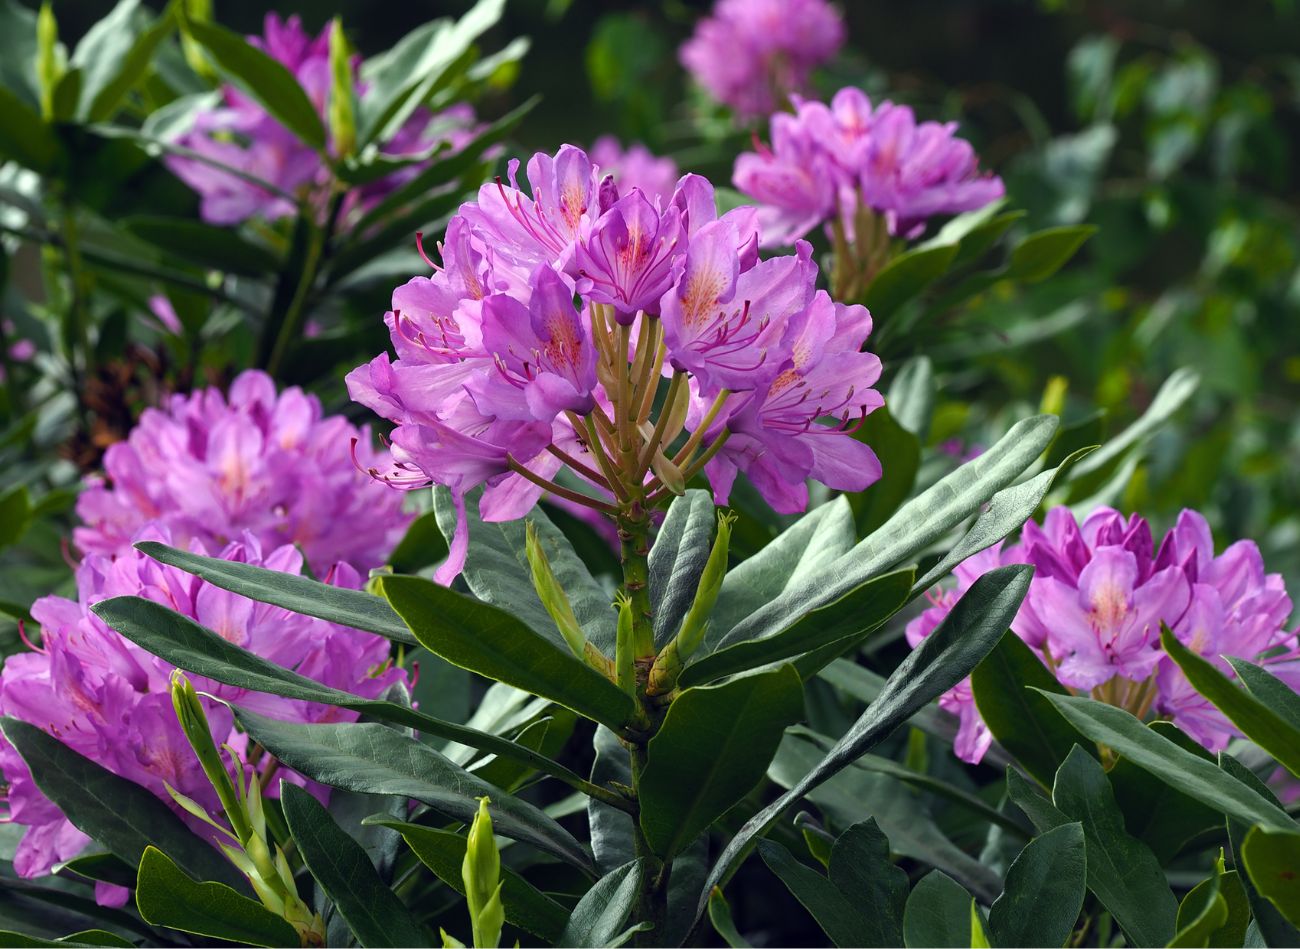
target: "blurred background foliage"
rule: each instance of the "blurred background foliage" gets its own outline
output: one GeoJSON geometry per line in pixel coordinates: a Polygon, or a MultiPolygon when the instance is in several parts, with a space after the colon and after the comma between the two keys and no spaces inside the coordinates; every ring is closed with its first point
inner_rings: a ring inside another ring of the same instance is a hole
{"type": "MultiPolygon", "coordinates": [[[[1025,231],[1059,224],[1094,223],[1100,231],[1061,275],[1029,288],[1002,281],[983,286],[956,322],[942,312],[888,354],[886,371],[920,350],[934,361],[938,394],[928,444],[959,455],[988,443],[1014,418],[1040,406],[1060,412],[1079,431],[1111,436],[1145,411],[1159,385],[1179,367],[1191,366],[1203,377],[1191,406],[1107,489],[1106,501],[1145,513],[1163,528],[1184,505],[1203,509],[1221,538],[1254,537],[1270,566],[1300,584],[1300,180],[1300,12],[1292,0],[1079,2],[1068,0],[936,0],[907,4],[856,0],[843,4],[849,27],[846,52],[818,78],[826,95],[847,83],[915,105],[922,118],[958,119],[988,166],[1003,175],[1025,231]]],[[[540,92],[542,100],[513,132],[520,155],[614,132],[723,182],[755,130],[738,129],[686,81],[675,54],[707,3],[514,0],[482,44],[491,50],[520,35],[532,38],[526,57],[503,67],[478,104],[489,122],[540,92]]],[[[21,590],[44,589],[67,576],[57,544],[66,531],[56,517],[84,464],[84,438],[57,413],[44,414],[34,443],[31,430],[0,437],[0,464],[8,470],[36,452],[61,460],[4,480],[0,511],[18,483],[30,482],[39,515],[5,521],[4,533],[32,532],[0,568],[0,599],[21,613],[21,590]]],[[[284,0],[275,10],[299,14],[313,33],[338,13],[361,55],[382,51],[432,16],[463,13],[469,2],[374,3],[370,0],[284,0]]],[[[358,335],[291,366],[288,378],[313,385],[331,408],[344,408],[340,371],[383,347],[379,316],[394,280],[385,277],[346,303],[358,335]]],[[[99,441],[113,439],[154,394],[139,369],[168,351],[139,343],[142,330],[135,324],[110,338],[123,356],[106,385],[129,393],[103,408],[99,441]]],[[[24,339],[46,332],[24,300],[41,300],[34,247],[23,245],[10,267],[5,332],[24,339]]],[[[107,1],[63,0],[54,4],[62,40],[69,45],[112,6],[107,1]]],[[[261,0],[217,0],[216,18],[240,34],[258,32],[269,5],[261,0]]],[[[8,408],[39,396],[42,383],[9,366],[8,408]]],[[[189,192],[148,180],[168,214],[194,214],[189,192]]],[[[246,355],[227,352],[204,363],[210,378],[246,355]]],[[[187,377],[163,371],[164,385],[186,385],[187,377]]]]}

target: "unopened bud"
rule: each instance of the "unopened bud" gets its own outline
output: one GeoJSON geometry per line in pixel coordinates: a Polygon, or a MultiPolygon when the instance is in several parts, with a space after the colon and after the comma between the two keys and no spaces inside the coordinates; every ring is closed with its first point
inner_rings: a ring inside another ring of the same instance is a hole
{"type": "Polygon", "coordinates": [[[189,23],[207,23],[212,21],[212,0],[183,0],[181,7],[183,14],[181,18],[182,32],[181,37],[184,56],[191,69],[198,75],[213,82],[218,78],[214,68],[209,61],[201,44],[194,40],[187,27],[189,23]]]}
{"type": "Polygon", "coordinates": [[[236,790],[212,736],[206,713],[196,691],[182,671],[174,670],[171,677],[171,692],[173,707],[178,721],[204,772],[217,794],[238,840],[244,845],[253,834],[236,790]]]}
{"type": "Polygon", "coordinates": [[[58,43],[58,27],[51,3],[47,0],[41,5],[37,18],[37,30],[36,71],[40,89],[41,116],[47,121],[54,119],[54,93],[64,70],[64,65],[61,59],[58,43]]]}
{"type": "Polygon", "coordinates": [[[684,495],[686,486],[684,477],[680,469],[659,450],[651,460],[651,467],[667,489],[676,496],[684,495]]]}
{"type": "Polygon", "coordinates": [[[566,593],[554,575],[534,524],[530,520],[526,525],[526,555],[530,568],[534,587],[542,603],[571,650],[580,659],[586,659],[587,641],[566,593]]]}
{"type": "Polygon", "coordinates": [[[493,908],[493,900],[500,908],[500,860],[488,807],[489,797],[479,797],[479,809],[469,829],[466,853],[462,866],[462,875],[473,932],[473,941],[476,948],[496,947],[504,916],[493,908]]]}
{"type": "Polygon", "coordinates": [[[700,578],[695,598],[684,620],[676,638],[682,659],[688,658],[702,643],[715,604],[727,570],[731,529],[736,515],[720,511],[718,518],[718,528],[713,547],[700,578]]]}
{"type": "Polygon", "coordinates": [[[636,690],[634,629],[632,601],[625,594],[619,593],[616,605],[619,613],[617,623],[615,661],[615,680],[621,689],[631,695],[635,696],[636,690]]]}
{"type": "Polygon", "coordinates": [[[329,56],[331,84],[328,113],[331,137],[336,157],[342,159],[354,154],[356,146],[356,122],[355,93],[351,62],[351,50],[343,30],[340,18],[332,19],[329,37],[329,56]]]}

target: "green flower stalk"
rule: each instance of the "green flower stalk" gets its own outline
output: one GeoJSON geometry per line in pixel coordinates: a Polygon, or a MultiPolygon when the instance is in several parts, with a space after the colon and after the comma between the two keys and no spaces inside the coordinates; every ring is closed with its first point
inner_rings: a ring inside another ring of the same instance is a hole
{"type": "Polygon", "coordinates": [[[490,800],[485,796],[479,799],[479,809],[470,827],[466,853],[462,866],[462,875],[471,922],[474,949],[497,949],[504,920],[501,890],[500,860],[488,807],[490,800]]]}
{"type": "MultiPolygon", "coordinates": [[[[246,789],[242,780],[233,781],[211,736],[211,730],[197,693],[184,674],[177,669],[172,675],[172,701],[177,718],[206,775],[216,791],[230,825],[229,830],[213,819],[202,805],[168,785],[167,791],[180,807],[233,841],[235,846],[221,842],[220,847],[227,857],[245,876],[263,904],[291,924],[298,933],[303,946],[323,946],[325,941],[325,926],[322,918],[299,897],[291,868],[281,848],[269,839],[259,776],[252,772],[246,789]]],[[[237,760],[233,751],[227,747],[232,760],[237,760]]]]}
{"type": "Polygon", "coordinates": [[[727,570],[731,529],[736,515],[726,512],[719,512],[717,533],[710,554],[700,578],[695,597],[677,634],[657,657],[649,675],[647,693],[653,695],[671,692],[683,667],[684,662],[702,643],[709,625],[709,620],[727,570]]]}

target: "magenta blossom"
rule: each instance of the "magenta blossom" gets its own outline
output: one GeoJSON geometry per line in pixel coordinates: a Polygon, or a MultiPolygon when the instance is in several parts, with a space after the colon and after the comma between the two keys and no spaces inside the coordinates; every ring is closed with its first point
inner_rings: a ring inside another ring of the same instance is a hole
{"type": "MultiPolygon", "coordinates": [[[[39,649],[9,657],[0,676],[0,713],[33,723],[82,754],[169,802],[166,784],[195,799],[216,815],[220,805],[176,719],[169,693],[170,666],[114,632],[89,610],[94,603],[118,595],[135,595],[160,603],[202,624],[238,646],[330,686],[374,699],[405,676],[390,665],[387,640],[239,597],[130,549],[112,556],[88,554],[77,571],[78,601],[46,596],[31,608],[42,629],[39,649]]],[[[49,873],[53,865],[77,855],[89,842],[37,788],[25,764],[12,746],[0,741],[0,765],[6,782],[9,819],[28,828],[14,858],[15,870],[25,878],[49,873]]],[[[272,717],[299,722],[351,722],[358,713],[234,688],[201,678],[193,680],[199,690],[272,717]]],[[[265,553],[255,535],[247,534],[218,553],[224,558],[295,574],[304,566],[301,554],[290,545],[265,553]]],[[[215,741],[242,751],[246,743],[225,704],[203,699],[215,741]]],[[[362,579],[347,563],[329,569],[328,583],[358,589],[362,579]]],[[[178,543],[165,527],[150,527],[134,539],[178,543]]],[[[126,891],[100,887],[100,900],[121,903],[126,891]]],[[[211,831],[187,815],[181,814],[205,840],[211,831]]],[[[189,545],[197,553],[209,552],[197,539],[189,545]]],[[[290,779],[305,784],[304,778],[289,772],[290,779]]],[[[319,796],[327,789],[311,785],[319,796]]]]}
{"type": "Polygon", "coordinates": [[[249,533],[268,548],[296,543],[317,572],[341,560],[364,572],[382,563],[409,523],[399,498],[374,486],[353,464],[351,444],[365,461],[376,458],[369,433],[338,416],[323,416],[318,400],[293,387],[279,394],[266,374],[249,370],[235,379],[227,398],[214,388],[172,398],[163,408],[146,410],[126,441],[111,446],[104,457],[106,480],[92,480],[76,508],[85,525],[74,530],[74,542],[84,553],[111,555],[127,551],[131,539],[144,525],[164,525],[182,546],[195,541],[216,550],[249,533]]]}
{"type": "MultiPolygon", "coordinates": [[[[1035,566],[1034,578],[1012,627],[1067,688],[1125,708],[1142,719],[1151,714],[1169,717],[1191,737],[1212,751],[1221,750],[1240,731],[1193,687],[1161,647],[1160,632],[1165,625],[1189,648],[1215,664],[1226,675],[1235,675],[1225,656],[1265,663],[1273,673],[1300,692],[1300,654],[1296,632],[1285,627],[1292,605],[1279,575],[1266,573],[1256,544],[1240,540],[1216,557],[1208,524],[1200,514],[1186,510],[1156,551],[1148,522],[1135,515],[1127,519],[1111,509],[1097,509],[1080,525],[1066,507],[1050,510],[1043,525],[1025,524],[1020,544],[994,561],[988,551],[958,567],[958,592],[998,563],[1027,562],[1035,566]]],[[[964,761],[977,762],[992,741],[967,696],[951,694],[947,704],[963,721],[956,752],[964,761]]],[[[956,600],[955,593],[944,593],[907,630],[913,645],[937,623],[956,600]]]]}
{"type": "Polygon", "coordinates": [[[829,104],[795,98],[796,114],[777,113],[771,120],[771,144],[737,157],[733,179],[737,188],[757,200],[764,224],[764,244],[780,246],[802,237],[818,224],[836,222],[851,242],[855,237],[859,208],[884,217],[892,234],[913,239],[921,233],[930,217],[979,209],[1004,196],[1004,186],[998,177],[980,173],[973,147],[955,136],[956,123],[917,122],[911,108],[886,101],[874,107],[862,91],[851,87],[840,90],[829,104]]]}
{"type": "Polygon", "coordinates": [[[584,153],[566,144],[553,156],[537,154],[528,163],[529,194],[517,187],[518,162],[511,162],[510,183],[488,185],[451,220],[434,273],[396,288],[386,321],[397,358],[382,354],[348,375],[351,397],[394,423],[391,465],[368,465],[373,475],[396,488],[447,487],[461,515],[438,580],[449,582],[463,566],[468,537],[464,511],[468,492],[480,486],[479,515],[488,522],[523,517],[543,495],[596,510],[602,517],[650,519],[669,493],[704,472],[722,497],[742,470],[781,511],[804,508],[809,477],[843,490],[857,490],[879,477],[879,461],[847,431],[882,401],[873,388],[881,370],[877,357],[860,352],[872,325],[865,308],[837,306],[816,287],[817,271],[806,243],[793,254],[759,261],[757,210],[741,206],[719,217],[711,184],[697,175],[685,175],[667,201],[652,200],[635,185],[624,194],[584,153]]]}
{"type": "Polygon", "coordinates": [[[715,99],[731,108],[739,119],[746,122],[770,113],[792,93],[806,93],[812,70],[832,58],[843,44],[845,36],[844,22],[836,9],[824,0],[718,0],[710,16],[700,20],[692,37],[679,49],[680,62],[715,99]]]}
{"type": "MultiPolygon", "coordinates": [[[[331,176],[320,154],[299,139],[254,101],[231,85],[222,86],[222,106],[198,114],[189,130],[178,138],[176,144],[194,153],[170,155],[166,164],[202,198],[201,214],[206,221],[220,225],[236,225],[250,218],[274,220],[298,214],[297,201],[304,200],[322,214],[331,176]]],[[[264,36],[249,36],[249,41],[287,68],[324,119],[330,92],[329,43],[327,30],[313,39],[304,31],[297,15],[283,22],[275,12],[265,17],[264,36]]],[[[459,104],[437,115],[419,109],[382,149],[390,156],[416,155],[444,144],[457,150],[473,137],[476,123],[471,109],[459,104]]],[[[356,208],[365,208],[419,172],[421,165],[414,164],[351,193],[344,202],[343,218],[356,208]]],[[[357,93],[364,97],[365,87],[358,80],[357,93]]]]}
{"type": "Polygon", "coordinates": [[[624,194],[635,188],[641,191],[651,203],[665,206],[671,201],[679,176],[678,165],[670,158],[656,156],[640,143],[635,143],[624,149],[615,137],[608,135],[597,138],[589,150],[589,155],[601,178],[612,175],[615,185],[624,194]]]}

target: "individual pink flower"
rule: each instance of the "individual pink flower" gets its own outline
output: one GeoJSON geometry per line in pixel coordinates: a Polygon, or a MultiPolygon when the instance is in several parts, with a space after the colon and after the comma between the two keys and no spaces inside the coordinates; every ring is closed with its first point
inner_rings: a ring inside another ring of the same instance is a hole
{"type": "MultiPolygon", "coordinates": [[[[169,693],[170,666],[109,629],[89,608],[112,596],[137,595],[176,610],[245,649],[333,687],[374,699],[405,677],[389,663],[390,644],[382,638],[244,599],[129,549],[113,555],[87,554],[77,572],[78,601],[52,596],[36,601],[31,613],[41,626],[40,648],[9,656],[0,675],[0,713],[30,722],[111,771],[141,785],[168,802],[167,784],[219,814],[218,801],[175,717],[169,693]]],[[[24,878],[47,874],[54,864],[77,855],[88,841],[36,787],[23,760],[7,742],[0,741],[0,764],[7,786],[8,819],[28,828],[15,856],[15,870],[24,878]]],[[[194,683],[199,690],[275,718],[300,722],[355,721],[358,713],[231,687],[198,677],[194,683]]],[[[294,574],[302,571],[303,557],[292,545],[265,552],[255,536],[247,534],[221,551],[210,551],[193,539],[191,550],[294,574]]],[[[247,741],[236,729],[227,705],[203,698],[215,741],[241,750],[247,741]]],[[[349,565],[340,562],[328,571],[327,582],[356,589],[362,579],[349,565]]],[[[179,543],[163,526],[147,528],[135,539],[179,543]]],[[[209,829],[182,814],[206,840],[209,829]]],[[[100,898],[120,898],[125,894],[104,891],[100,898]]],[[[291,779],[305,784],[303,777],[289,773],[291,779]]]]}
{"type": "Polygon", "coordinates": [[[235,379],[227,397],[214,388],[172,397],[164,407],[146,410],[126,441],[111,446],[105,454],[105,479],[92,479],[76,508],[85,525],[74,530],[75,544],[85,553],[112,555],[126,551],[133,536],[145,525],[164,525],[183,547],[196,540],[209,549],[218,549],[249,532],[267,547],[298,544],[315,571],[342,560],[365,572],[382,563],[409,523],[399,498],[373,484],[353,463],[352,442],[364,462],[378,458],[367,429],[358,429],[340,416],[324,416],[318,400],[293,387],[278,394],[269,375],[249,370],[235,379]]]}
{"type": "Polygon", "coordinates": [[[638,189],[634,189],[603,212],[588,234],[577,245],[576,265],[581,278],[579,288],[590,301],[614,305],[619,322],[631,323],[642,309],[657,315],[660,299],[673,282],[673,266],[678,246],[683,237],[680,211],[671,205],[660,210],[638,189]]]}
{"type": "Polygon", "coordinates": [[[780,514],[805,510],[808,500],[807,480],[811,478],[839,491],[860,492],[882,477],[881,463],[871,448],[853,436],[853,428],[884,402],[874,387],[881,373],[881,361],[874,354],[862,351],[873,324],[865,307],[834,304],[824,291],[817,291],[802,320],[802,328],[792,343],[790,360],[765,389],[756,390],[726,418],[732,434],[707,469],[718,504],[726,504],[737,470],[743,470],[767,502],[780,514]]]}
{"type": "Polygon", "coordinates": [[[795,114],[777,113],[771,119],[771,143],[737,157],[733,178],[736,187],[759,202],[765,245],[787,245],[823,223],[837,222],[847,240],[853,241],[860,207],[884,216],[893,235],[909,238],[919,236],[929,218],[979,209],[1002,197],[1006,190],[998,177],[981,173],[971,144],[955,136],[956,123],[918,122],[911,108],[886,101],[874,106],[861,90],[849,87],[836,93],[829,105],[795,97],[795,114]]]}
{"type": "Polygon", "coordinates": [[[832,58],[843,44],[845,36],[844,22],[836,9],[824,0],[718,0],[710,16],[700,20],[692,37],[679,49],[680,62],[715,99],[731,108],[739,120],[748,121],[770,113],[790,94],[806,92],[812,70],[832,58]]]}
{"type": "MultiPolygon", "coordinates": [[[[331,175],[320,154],[287,129],[258,104],[231,85],[222,86],[222,106],[198,113],[191,127],[175,143],[193,154],[172,154],[167,159],[168,166],[202,197],[201,216],[209,223],[234,226],[252,217],[271,221],[298,214],[297,200],[305,200],[322,214],[331,175]]],[[[285,20],[270,12],[265,19],[263,36],[251,36],[248,41],[288,68],[324,120],[331,86],[328,30],[313,39],[304,31],[297,15],[285,20]]],[[[472,111],[462,103],[436,115],[419,109],[382,149],[389,156],[417,155],[445,142],[453,151],[472,138],[476,124],[472,111]]],[[[347,218],[353,209],[368,207],[420,171],[418,162],[348,194],[341,217],[347,218]]],[[[357,93],[364,98],[365,85],[357,81],[357,93]]]]}
{"type": "Polygon", "coordinates": [[[625,150],[614,136],[608,135],[598,138],[587,152],[601,177],[611,176],[620,193],[625,194],[637,188],[654,204],[665,206],[671,201],[679,176],[678,166],[671,158],[656,156],[640,143],[632,143],[625,150]]]}

